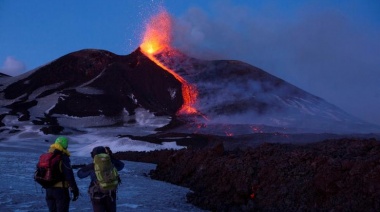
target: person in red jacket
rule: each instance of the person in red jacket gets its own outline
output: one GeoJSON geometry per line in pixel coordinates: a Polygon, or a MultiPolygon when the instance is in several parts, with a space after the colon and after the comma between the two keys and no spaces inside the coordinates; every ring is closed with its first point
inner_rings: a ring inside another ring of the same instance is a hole
{"type": "Polygon", "coordinates": [[[61,154],[61,159],[60,168],[62,176],[62,181],[57,183],[50,187],[46,188],[46,201],[50,212],[56,211],[59,212],[69,212],[70,198],[69,188],[73,195],[72,201],[76,201],[79,196],[79,190],[76,183],[72,168],[71,167],[70,154],[68,150],[67,151],[68,145],[68,139],[65,137],[58,137],[55,141],[55,143],[50,146],[49,152],[56,154],[61,154]]]}

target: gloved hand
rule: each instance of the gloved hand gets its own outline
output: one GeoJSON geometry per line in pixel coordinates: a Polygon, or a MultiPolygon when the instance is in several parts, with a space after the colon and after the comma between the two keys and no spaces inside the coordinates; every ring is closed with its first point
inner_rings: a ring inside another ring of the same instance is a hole
{"type": "Polygon", "coordinates": [[[72,201],[76,201],[79,197],[79,190],[76,186],[76,188],[71,189],[71,192],[73,195],[72,201]]]}

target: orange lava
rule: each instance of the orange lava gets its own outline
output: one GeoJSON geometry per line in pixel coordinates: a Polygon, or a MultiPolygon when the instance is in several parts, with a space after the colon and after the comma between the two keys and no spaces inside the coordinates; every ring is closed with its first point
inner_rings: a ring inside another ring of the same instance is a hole
{"type": "Polygon", "coordinates": [[[164,51],[169,51],[172,49],[170,45],[171,39],[172,24],[172,20],[170,16],[167,12],[163,10],[157,15],[151,18],[150,22],[146,26],[146,27],[142,43],[140,46],[141,50],[145,55],[159,66],[174,76],[177,80],[181,82],[182,86],[182,94],[184,102],[181,108],[178,112],[180,114],[193,114],[198,112],[193,106],[196,101],[197,97],[197,91],[195,87],[189,84],[186,80],[157,59],[156,55],[164,51]]]}
{"type": "Polygon", "coordinates": [[[147,56],[153,56],[159,53],[166,48],[170,48],[171,36],[172,25],[172,21],[170,15],[166,11],[162,11],[157,15],[151,18],[150,22],[146,26],[142,43],[140,47],[144,54],[147,54],[147,56]]]}

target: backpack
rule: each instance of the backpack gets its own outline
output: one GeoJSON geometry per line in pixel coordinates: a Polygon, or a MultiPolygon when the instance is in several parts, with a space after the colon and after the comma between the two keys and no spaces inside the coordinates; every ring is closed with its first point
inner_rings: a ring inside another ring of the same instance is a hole
{"type": "Polygon", "coordinates": [[[116,190],[119,183],[119,175],[117,170],[112,163],[109,155],[105,153],[101,153],[94,156],[94,167],[95,173],[98,183],[97,183],[102,191],[106,191],[105,192],[109,191],[116,190]]]}
{"type": "Polygon", "coordinates": [[[48,188],[61,181],[63,182],[63,176],[60,170],[61,155],[52,153],[48,152],[50,153],[44,153],[40,155],[36,170],[34,176],[34,180],[38,183],[44,188],[48,188]]]}

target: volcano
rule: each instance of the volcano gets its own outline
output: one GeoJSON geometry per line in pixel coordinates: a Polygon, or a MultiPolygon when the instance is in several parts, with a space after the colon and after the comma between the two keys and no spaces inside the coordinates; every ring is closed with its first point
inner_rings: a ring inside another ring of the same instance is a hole
{"type": "Polygon", "coordinates": [[[120,126],[136,125],[136,113],[148,114],[153,119],[163,119],[167,121],[161,126],[170,125],[170,121],[179,120],[182,124],[169,129],[178,132],[205,133],[232,135],[253,133],[278,132],[297,133],[301,132],[354,133],[362,132],[366,133],[379,132],[379,128],[356,118],[324,100],[301,89],[256,67],[239,61],[227,60],[218,60],[210,61],[191,58],[179,52],[162,51],[156,58],[179,75],[197,91],[196,99],[192,103],[192,107],[196,108],[196,113],[179,113],[185,102],[183,91],[184,87],[181,81],[148,57],[139,48],[128,55],[120,56],[104,50],[85,49],[67,54],[41,67],[16,77],[0,77],[1,108],[0,113],[2,132],[8,132],[12,129],[17,129],[19,125],[31,124],[46,133],[61,133],[65,128],[120,126]]]}

